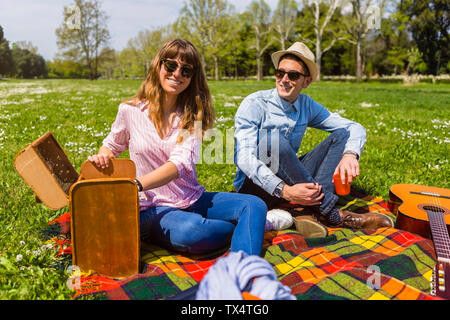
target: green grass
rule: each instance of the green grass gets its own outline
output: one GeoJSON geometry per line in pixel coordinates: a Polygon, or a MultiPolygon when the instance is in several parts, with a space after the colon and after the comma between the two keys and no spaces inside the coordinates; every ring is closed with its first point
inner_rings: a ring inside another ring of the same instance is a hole
{"type": "MultiPolygon", "coordinates": [[[[70,261],[53,258],[55,249],[44,247],[45,241],[40,233],[50,220],[67,211],[67,207],[56,212],[36,203],[32,191],[19,177],[13,169],[13,159],[18,152],[47,131],[51,131],[65,151],[78,172],[82,162],[99,148],[113,121],[120,101],[135,94],[141,81],[40,80],[32,81],[9,80],[0,82],[0,299],[70,299],[74,292],[66,287],[67,276],[65,269],[70,261]]],[[[400,183],[411,183],[450,188],[450,166],[448,162],[450,151],[450,85],[440,84],[421,84],[409,87],[397,84],[366,83],[362,84],[323,82],[313,84],[304,92],[331,110],[360,123],[367,129],[368,139],[361,161],[361,175],[354,183],[356,187],[374,195],[378,195],[387,200],[390,185],[400,183]]],[[[233,117],[241,100],[247,95],[257,90],[273,88],[273,81],[219,82],[210,81],[218,120],[215,126],[224,133],[233,126],[233,117]]],[[[232,191],[235,168],[232,164],[204,164],[198,164],[198,179],[210,191],[232,191]]],[[[309,128],[300,150],[306,153],[326,137],[326,133],[309,128]]]]}

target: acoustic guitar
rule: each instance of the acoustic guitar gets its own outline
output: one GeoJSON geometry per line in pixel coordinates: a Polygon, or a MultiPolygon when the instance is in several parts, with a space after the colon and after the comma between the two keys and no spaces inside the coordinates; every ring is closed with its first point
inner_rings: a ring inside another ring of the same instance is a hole
{"type": "Polygon", "coordinates": [[[450,239],[449,235],[450,229],[450,190],[448,189],[410,184],[398,184],[391,186],[389,194],[389,207],[392,212],[397,215],[396,228],[412,232],[433,240],[437,259],[432,281],[432,293],[438,296],[446,299],[450,299],[450,239]]]}

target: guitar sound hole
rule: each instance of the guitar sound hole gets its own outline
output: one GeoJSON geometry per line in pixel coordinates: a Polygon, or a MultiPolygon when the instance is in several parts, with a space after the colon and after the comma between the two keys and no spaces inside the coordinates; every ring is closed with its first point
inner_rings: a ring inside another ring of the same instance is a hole
{"type": "Polygon", "coordinates": [[[428,211],[436,212],[441,213],[445,213],[445,209],[444,211],[442,208],[435,206],[427,205],[422,208],[428,211]]]}

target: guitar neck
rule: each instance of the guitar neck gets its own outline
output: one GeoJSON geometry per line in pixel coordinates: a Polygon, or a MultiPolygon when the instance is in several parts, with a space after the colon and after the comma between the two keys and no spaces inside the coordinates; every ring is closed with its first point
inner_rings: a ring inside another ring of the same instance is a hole
{"type": "Polygon", "coordinates": [[[445,260],[450,263],[450,238],[448,233],[447,228],[443,214],[439,212],[428,210],[427,209],[427,213],[429,220],[434,244],[438,258],[445,260]]]}

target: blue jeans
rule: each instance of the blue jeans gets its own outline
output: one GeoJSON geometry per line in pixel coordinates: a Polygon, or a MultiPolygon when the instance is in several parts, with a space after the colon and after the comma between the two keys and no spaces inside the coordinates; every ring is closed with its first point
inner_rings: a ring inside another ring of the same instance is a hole
{"type": "Polygon", "coordinates": [[[140,213],[140,230],[142,239],[172,250],[196,254],[202,254],[215,251],[229,245],[231,239],[231,251],[237,251],[241,250],[251,255],[261,255],[265,223],[266,219],[267,207],[263,201],[255,196],[236,193],[216,192],[204,192],[196,202],[186,209],[162,206],[150,208],[140,213]]]}
{"type": "MultiPolygon", "coordinates": [[[[332,133],[323,141],[312,150],[298,159],[296,152],[292,148],[289,142],[284,136],[280,135],[279,140],[278,171],[274,173],[287,184],[292,185],[299,183],[319,183],[322,187],[322,191],[325,195],[320,206],[311,206],[322,215],[327,216],[335,206],[338,199],[336,195],[332,178],[334,171],[342,158],[342,155],[349,136],[348,130],[343,129],[338,129],[332,133]]],[[[284,201],[276,197],[270,195],[261,188],[252,183],[247,176],[239,192],[245,193],[254,194],[260,197],[265,201],[270,209],[284,201]]]]}

